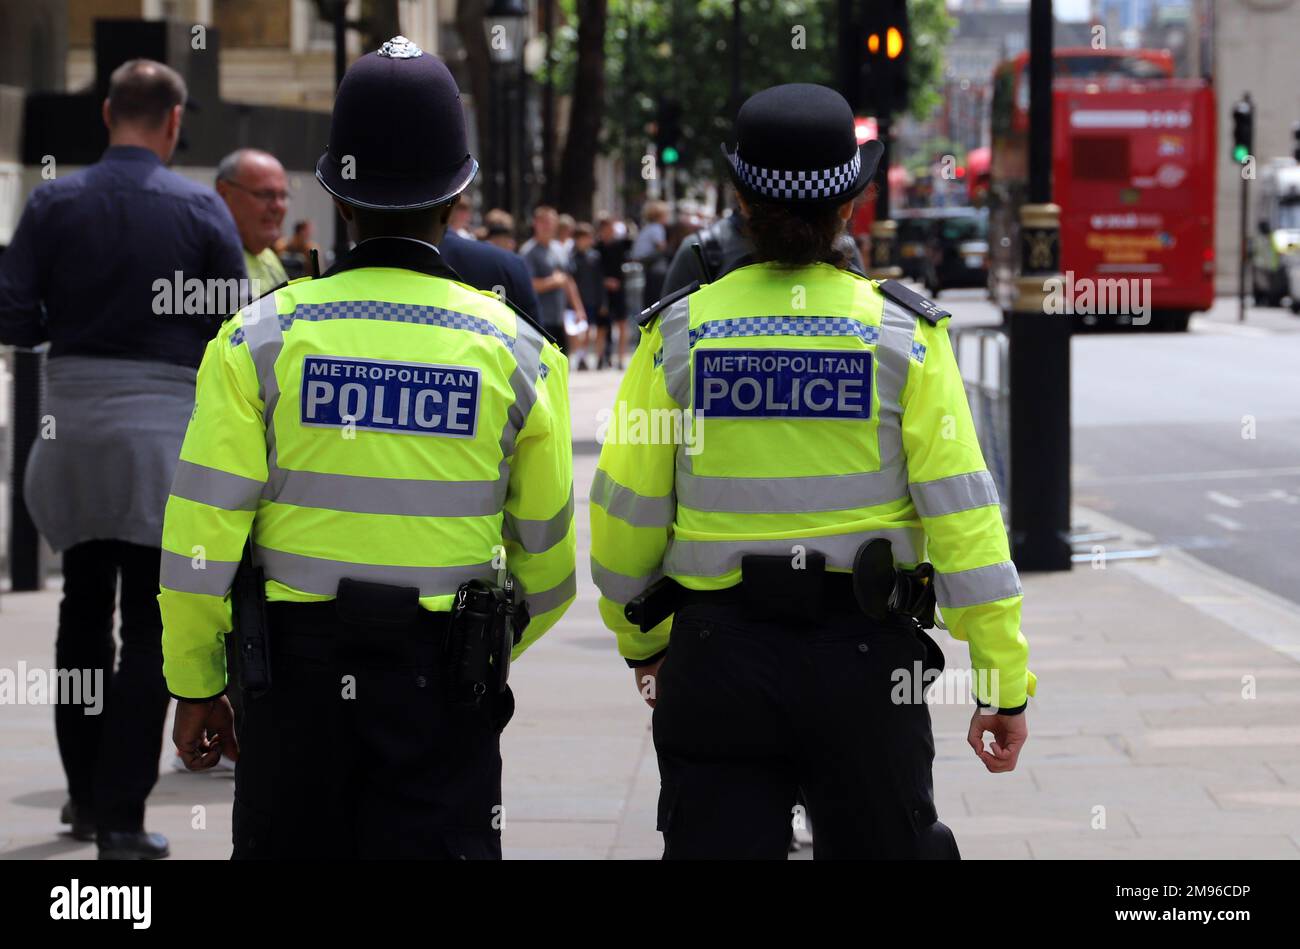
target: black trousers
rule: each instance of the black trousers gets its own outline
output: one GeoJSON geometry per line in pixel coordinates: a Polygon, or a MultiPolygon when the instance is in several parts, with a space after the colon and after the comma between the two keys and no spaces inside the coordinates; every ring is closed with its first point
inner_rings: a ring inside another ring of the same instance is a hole
{"type": "Polygon", "coordinates": [[[502,827],[500,733],[514,711],[509,690],[478,711],[452,706],[445,699],[442,645],[446,616],[424,612],[417,624],[401,629],[344,623],[331,602],[313,604],[269,603],[272,688],[260,698],[245,694],[233,818],[233,859],[500,859],[502,827]]]}
{"type": "Polygon", "coordinates": [[[75,545],[63,553],[64,592],[60,606],[55,652],[59,670],[101,670],[105,696],[102,713],[88,716],[83,705],[59,704],[55,707],[56,735],[70,795],[80,811],[94,816],[99,829],[127,831],[143,829],[146,800],[156,782],[169,698],[162,672],[161,621],[158,603],[160,549],[102,539],[75,545]],[[113,634],[115,601],[120,601],[122,646],[119,658],[113,634]]]}
{"type": "Polygon", "coordinates": [[[925,703],[895,704],[895,671],[937,667],[943,654],[911,622],[874,627],[862,614],[847,609],[796,624],[757,615],[738,600],[722,597],[684,607],[674,620],[671,645],[658,675],[653,730],[662,775],[658,825],[665,838],[665,859],[756,858],[784,859],[788,851],[793,808],[801,791],[814,829],[814,858],[959,858],[955,840],[946,826],[938,822],[932,792],[933,736],[925,703]]]}

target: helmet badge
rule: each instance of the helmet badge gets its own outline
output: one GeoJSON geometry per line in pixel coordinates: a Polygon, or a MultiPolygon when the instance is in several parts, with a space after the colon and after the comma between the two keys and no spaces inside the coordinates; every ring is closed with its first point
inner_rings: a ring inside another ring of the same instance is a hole
{"type": "Polygon", "coordinates": [[[378,56],[396,59],[416,58],[423,55],[423,50],[404,36],[398,35],[385,42],[377,52],[378,56]]]}

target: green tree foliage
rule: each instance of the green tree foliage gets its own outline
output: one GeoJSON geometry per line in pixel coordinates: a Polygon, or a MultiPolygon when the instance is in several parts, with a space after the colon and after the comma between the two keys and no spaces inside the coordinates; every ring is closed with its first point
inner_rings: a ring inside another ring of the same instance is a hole
{"type": "MultiPolygon", "coordinates": [[[[647,146],[659,101],[674,97],[682,105],[681,169],[689,175],[720,177],[723,173],[718,143],[730,140],[734,105],[731,101],[731,48],[733,3],[729,0],[609,0],[605,47],[606,89],[600,150],[620,154],[634,165],[647,146]]],[[[834,0],[742,0],[741,101],[760,89],[787,82],[811,82],[834,85],[838,42],[837,5],[834,0]]],[[[910,112],[919,118],[928,117],[940,100],[943,50],[953,25],[942,0],[911,0],[910,112]]],[[[558,90],[571,93],[574,76],[577,19],[574,0],[560,0],[565,16],[554,40],[553,63],[558,90]]]]}
{"type": "Polygon", "coordinates": [[[945,0],[909,0],[908,13],[912,43],[910,51],[909,72],[910,97],[909,112],[915,119],[924,120],[929,117],[940,103],[944,68],[944,51],[956,22],[947,12],[945,0]]]}
{"type": "MultiPolygon", "coordinates": [[[[681,169],[689,174],[711,176],[722,174],[718,144],[731,138],[731,0],[659,0],[610,0],[606,45],[606,95],[601,148],[607,152],[620,152],[634,164],[645,149],[658,104],[663,98],[674,98],[682,105],[681,169]]],[[[794,81],[831,83],[836,44],[833,3],[803,3],[792,0],[743,0],[740,99],[770,85],[794,81]]],[[[573,72],[574,30],[567,26],[556,35],[556,74],[560,89],[569,89],[573,72]]],[[[572,0],[563,0],[567,11],[572,0]]]]}

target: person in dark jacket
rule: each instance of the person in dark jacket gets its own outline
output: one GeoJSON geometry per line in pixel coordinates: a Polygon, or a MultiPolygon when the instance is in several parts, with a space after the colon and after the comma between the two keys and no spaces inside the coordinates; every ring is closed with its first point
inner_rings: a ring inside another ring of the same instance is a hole
{"type": "Polygon", "coordinates": [[[598,220],[597,231],[598,241],[596,246],[601,257],[607,300],[607,317],[601,330],[597,350],[601,365],[612,365],[620,371],[624,368],[627,345],[627,294],[625,289],[623,268],[627,261],[631,245],[631,241],[617,232],[613,218],[603,214],[598,220]],[[611,361],[610,353],[610,334],[617,330],[617,357],[611,361]]]}
{"type": "Polygon", "coordinates": [[[595,232],[590,223],[583,222],[576,225],[573,249],[570,254],[569,267],[585,310],[594,325],[587,333],[588,351],[580,355],[578,369],[603,368],[605,338],[609,331],[608,293],[605,288],[602,258],[594,246],[595,232]]]}
{"type": "MultiPolygon", "coordinates": [[[[744,216],[736,210],[682,240],[671,261],[660,291],[661,298],[695,282],[712,283],[730,271],[753,261],[753,248],[752,241],[746,230],[744,216]]],[[[865,277],[862,255],[853,236],[844,231],[837,239],[835,246],[849,261],[848,269],[865,277]]]]}
{"type": "Polygon", "coordinates": [[[193,403],[197,366],[222,317],[238,309],[247,293],[243,252],[234,220],[219,195],[165,168],[176,148],[187,90],[180,76],[160,62],[132,59],[113,72],[103,111],[110,144],[98,164],[38,187],[28,202],[9,248],[0,260],[0,342],[24,348],[49,342],[45,409],[58,433],[35,441],[26,469],[25,500],[36,526],[62,558],[64,585],[55,650],[57,668],[87,673],[107,690],[102,715],[69,701],[56,704],[55,726],[70,797],[62,815],[77,839],[96,839],[102,859],[151,859],[169,855],[167,839],[144,831],[145,802],[155,782],[169,698],[162,671],[162,627],[158,602],[163,512],[193,403]],[[115,670],[114,605],[120,607],[122,647],[115,670]]]}
{"type": "Polygon", "coordinates": [[[536,322],[541,318],[539,302],[530,276],[522,257],[489,243],[469,240],[448,229],[438,248],[447,264],[467,283],[476,288],[495,292],[497,287],[502,287],[507,300],[522,310],[536,322]]]}

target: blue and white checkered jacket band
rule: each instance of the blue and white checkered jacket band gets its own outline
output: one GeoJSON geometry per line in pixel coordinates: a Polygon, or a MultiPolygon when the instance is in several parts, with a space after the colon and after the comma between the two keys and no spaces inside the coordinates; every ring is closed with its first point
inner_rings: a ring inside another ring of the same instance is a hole
{"type": "Polygon", "coordinates": [[[834,197],[850,189],[858,177],[861,163],[861,153],[855,151],[852,159],[844,164],[827,169],[814,171],[769,169],[749,164],[737,154],[735,161],[736,169],[742,181],[756,193],[776,199],[810,199],[834,197]]]}

